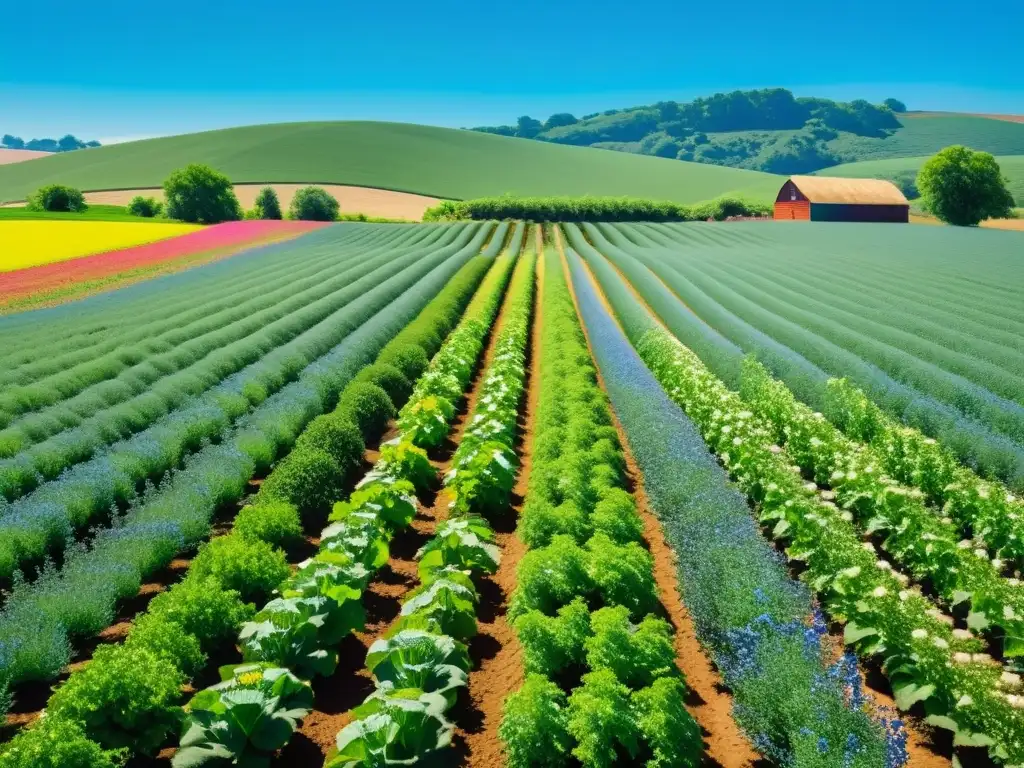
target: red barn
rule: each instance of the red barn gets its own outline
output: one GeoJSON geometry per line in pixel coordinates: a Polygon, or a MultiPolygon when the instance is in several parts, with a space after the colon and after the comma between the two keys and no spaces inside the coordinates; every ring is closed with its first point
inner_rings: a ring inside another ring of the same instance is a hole
{"type": "Polygon", "coordinates": [[[909,203],[900,190],[892,183],[884,180],[809,176],[792,176],[782,187],[775,202],[774,215],[775,220],[792,220],[908,223],[909,219],[909,203]]]}

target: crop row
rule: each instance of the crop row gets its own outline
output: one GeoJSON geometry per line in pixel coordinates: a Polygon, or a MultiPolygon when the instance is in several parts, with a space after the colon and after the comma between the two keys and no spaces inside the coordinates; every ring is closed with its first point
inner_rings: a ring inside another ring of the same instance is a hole
{"type": "MultiPolygon", "coordinates": [[[[197,281],[193,272],[156,280],[157,290],[148,282],[115,293],[78,302],[74,313],[64,307],[6,317],[0,320],[0,325],[11,338],[11,344],[1,353],[4,369],[0,374],[2,385],[23,385],[59,373],[123,347],[145,352],[179,324],[186,326],[203,317],[204,313],[218,313],[290,268],[301,270],[305,248],[315,249],[338,238],[338,231],[324,230],[290,243],[261,248],[245,254],[244,259],[219,262],[204,267],[203,280],[197,281]]],[[[344,237],[346,244],[357,245],[388,240],[386,233],[349,231],[344,237]]]]}
{"type": "MultiPolygon", "coordinates": [[[[618,267],[675,334],[703,358],[728,385],[737,387],[743,350],[757,355],[802,401],[822,410],[828,375],[844,376],[863,388],[878,405],[895,418],[915,426],[949,446],[963,463],[1000,477],[1016,489],[1024,483],[1024,449],[1013,437],[1015,418],[997,402],[999,398],[928,363],[916,360],[902,351],[885,348],[886,359],[875,360],[859,343],[848,349],[837,338],[818,333],[753,301],[749,295],[755,288],[740,285],[705,260],[700,263],[685,258],[679,241],[669,238],[672,227],[614,228],[585,226],[596,247],[618,267]],[[637,239],[640,245],[624,238],[623,231],[637,239]],[[998,423],[1010,431],[1001,434],[998,423]]],[[[590,245],[570,233],[570,239],[582,254],[590,245]]],[[[772,309],[782,312],[773,302],[772,309]]]]}
{"type": "MultiPolygon", "coordinates": [[[[180,719],[177,689],[183,679],[195,677],[206,664],[207,655],[250,627],[255,611],[245,600],[264,599],[289,575],[280,546],[289,544],[302,534],[301,519],[321,510],[361,463],[363,439],[378,438],[395,406],[404,402],[412,389],[409,379],[422,375],[428,360],[457,321],[492,260],[481,258],[469,261],[412,322],[384,347],[374,364],[364,368],[342,393],[336,411],[313,419],[299,437],[294,450],[272,470],[257,496],[236,517],[232,533],[205,546],[191,565],[186,579],[152,601],[146,614],[136,621],[124,646],[103,649],[85,669],[75,672],[58,693],[66,699],[99,702],[99,715],[83,718],[81,710],[48,706],[48,715],[16,738],[0,755],[0,766],[66,765],[73,753],[89,766],[110,765],[100,750],[130,746],[134,752],[154,751],[180,719]],[[116,689],[114,673],[128,670],[129,685],[116,689]],[[139,680],[161,680],[143,689],[139,680]]],[[[264,664],[222,687],[247,686],[255,692],[286,694],[296,703],[307,695],[291,675],[267,671],[264,664]]],[[[343,553],[351,546],[361,546],[368,559],[379,560],[381,548],[371,540],[361,544],[328,534],[320,551],[343,553]]],[[[290,635],[278,632],[278,650],[309,643],[309,628],[290,635]]],[[[258,740],[288,721],[268,717],[254,736],[258,740]]],[[[268,653],[271,646],[250,639],[251,653],[268,653]]],[[[201,697],[193,711],[203,711],[201,697]]],[[[204,699],[221,699],[220,691],[204,699]]],[[[204,755],[215,760],[216,749],[204,755]]]]}
{"type": "MultiPolygon", "coordinates": [[[[329,408],[339,393],[385,344],[404,327],[478,250],[491,228],[483,227],[461,251],[448,257],[307,369],[297,379],[242,418],[220,443],[206,447],[190,457],[182,470],[174,472],[112,528],[97,534],[88,550],[70,552],[60,573],[47,573],[33,584],[14,589],[0,618],[0,643],[7,653],[3,677],[12,682],[52,679],[69,659],[69,637],[92,635],[110,623],[117,600],[136,594],[143,579],[168,564],[175,554],[208,536],[211,517],[218,508],[239,500],[256,469],[269,467],[277,456],[289,447],[308,422],[329,408]]],[[[387,360],[401,369],[418,366],[423,353],[410,347],[440,343],[427,337],[413,340],[387,360]]]]}
{"type": "Polygon", "coordinates": [[[539,366],[539,398],[535,421],[533,460],[525,505],[516,533],[528,548],[517,570],[517,583],[508,614],[522,647],[526,684],[507,699],[499,732],[511,766],[568,764],[574,758],[586,766],[610,764],[616,757],[650,766],[696,765],[701,748],[700,732],[683,705],[686,687],[676,664],[671,625],[654,615],[659,606],[651,556],[642,545],[642,527],[633,497],[625,489],[625,462],[606,398],[601,391],[556,253],[548,249],[543,268],[539,366]]]}
{"type": "Polygon", "coordinates": [[[108,422],[106,431],[116,439],[146,426],[139,404],[158,415],[175,406],[159,407],[175,396],[179,402],[212,384],[202,385],[210,376],[220,374],[215,383],[247,363],[243,356],[224,348],[332,292],[348,282],[367,271],[353,268],[365,261],[393,258],[410,249],[397,244],[383,244],[373,248],[344,241],[300,250],[308,258],[301,265],[283,264],[279,274],[264,275],[266,282],[255,283],[220,311],[209,310],[193,322],[175,325],[167,334],[147,339],[144,343],[119,346],[110,352],[21,385],[7,387],[0,401],[11,421],[0,433],[0,454],[6,459],[54,434],[75,427],[98,412],[104,412],[108,422]],[[148,397],[136,401],[135,409],[110,409],[145,392],[148,397]],[[124,422],[116,424],[114,414],[124,422]]]}
{"type": "MultiPolygon", "coordinates": [[[[405,597],[397,622],[367,650],[367,665],[375,682],[375,689],[353,713],[354,719],[337,736],[336,747],[327,758],[327,768],[356,764],[381,765],[397,761],[416,761],[450,744],[455,726],[445,716],[468,681],[471,662],[465,643],[476,634],[476,605],[479,599],[474,577],[496,571],[500,558],[493,530],[481,513],[499,513],[505,509],[515,475],[513,437],[491,445],[511,454],[511,464],[502,464],[500,473],[480,473],[473,478],[474,487],[482,488],[472,501],[465,497],[453,504],[451,515],[437,526],[434,537],[417,552],[420,585],[405,597]]],[[[513,436],[525,377],[525,351],[531,306],[534,258],[526,255],[520,259],[509,288],[503,324],[495,340],[496,353],[485,372],[476,406],[469,421],[479,425],[483,418],[503,424],[502,434],[513,436]]],[[[464,371],[463,362],[450,355],[441,370],[464,371]]],[[[468,344],[462,359],[475,359],[468,344]]],[[[413,435],[426,435],[414,421],[413,435]]],[[[459,472],[446,476],[448,487],[459,472]]],[[[470,435],[467,430],[459,449],[470,435]]],[[[435,437],[425,438],[434,445],[435,437]]]]}
{"type": "Polygon", "coordinates": [[[893,687],[898,706],[905,709],[920,701],[931,724],[954,731],[956,744],[988,747],[992,756],[1016,765],[1024,758],[1024,700],[1014,691],[1020,687],[1020,678],[1004,671],[983,652],[984,643],[967,630],[955,629],[918,590],[912,589],[860,537],[848,514],[820,496],[813,484],[805,485],[786,451],[773,443],[774,425],[755,416],[749,404],[714,377],[696,356],[660,329],[653,329],[639,343],[637,349],[674,400],[694,419],[737,483],[758,507],[759,517],[776,538],[787,543],[787,554],[807,566],[803,578],[813,587],[835,620],[845,623],[845,640],[863,655],[879,657],[893,687]]]}
{"type": "Polygon", "coordinates": [[[324,313],[318,302],[296,313],[294,323],[312,319],[315,324],[210,390],[127,440],[116,444],[10,505],[0,519],[0,577],[10,578],[16,568],[61,548],[70,536],[109,512],[112,505],[130,505],[144,482],[158,483],[168,470],[180,464],[190,453],[227,430],[254,407],[299,378],[315,360],[335,347],[429,272],[457,254],[479,249],[470,242],[473,233],[467,231],[456,243],[436,251],[407,256],[390,265],[381,265],[334,296],[323,299],[331,304],[324,313]],[[395,266],[402,270],[387,277],[395,266]]]}
{"type": "Polygon", "coordinates": [[[817,483],[839,507],[850,512],[860,531],[880,539],[883,550],[918,580],[925,580],[950,607],[965,605],[970,611],[968,626],[979,631],[993,626],[1002,632],[1003,654],[1008,657],[1024,654],[1024,597],[1018,579],[1004,579],[1000,573],[1003,562],[967,539],[961,539],[958,527],[938,509],[927,507],[921,489],[901,486],[884,472],[882,459],[872,447],[850,440],[820,414],[798,402],[784,385],[776,380],[755,360],[746,363],[741,394],[755,416],[771,430],[771,441],[783,446],[796,465],[817,483]]]}
{"type": "MultiPolygon", "coordinates": [[[[781,764],[813,764],[857,766],[900,766],[906,759],[906,733],[900,722],[880,717],[866,708],[855,658],[847,654],[833,662],[826,639],[827,629],[804,587],[790,578],[782,562],[759,533],[747,505],[710,454],[698,430],[675,405],[637,355],[602,302],[576,252],[568,252],[576,294],[602,376],[644,478],[645,490],[677,558],[681,595],[703,645],[718,668],[734,699],[733,715],[751,743],[760,753],[781,764]]],[[[587,260],[630,334],[650,328],[651,318],[634,314],[639,304],[606,261],[587,260]]]]}

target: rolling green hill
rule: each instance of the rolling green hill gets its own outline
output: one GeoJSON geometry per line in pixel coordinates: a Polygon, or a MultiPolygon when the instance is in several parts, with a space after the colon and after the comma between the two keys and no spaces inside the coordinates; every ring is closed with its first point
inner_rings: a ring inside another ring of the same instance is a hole
{"type": "Polygon", "coordinates": [[[730,193],[763,202],[773,200],[783,180],[770,174],[571,146],[564,146],[461,130],[384,122],[308,122],[250,126],[134,142],[70,153],[0,167],[0,201],[19,201],[42,184],[60,182],[88,190],[130,189],[160,186],[171,171],[191,162],[207,163],[227,174],[235,182],[288,182],[333,183],[382,188],[453,199],[465,199],[509,193],[529,195],[607,195],[646,197],[690,204],[730,193]]]}
{"type": "MultiPolygon", "coordinates": [[[[872,160],[849,163],[823,169],[816,175],[858,178],[878,178],[889,179],[898,185],[908,197],[913,198],[919,196],[914,184],[918,171],[929,156],[919,156],[879,160],[872,160]]],[[[1024,154],[996,157],[1004,175],[1010,180],[1008,186],[1018,206],[1024,206],[1024,154]]]]}

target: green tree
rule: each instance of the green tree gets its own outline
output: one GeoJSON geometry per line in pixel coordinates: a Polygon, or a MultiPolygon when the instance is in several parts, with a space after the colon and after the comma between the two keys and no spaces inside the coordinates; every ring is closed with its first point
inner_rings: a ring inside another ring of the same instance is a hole
{"type": "Polygon", "coordinates": [[[889,108],[893,113],[904,113],[908,110],[906,106],[902,101],[892,98],[888,98],[883,103],[883,105],[889,108]]]}
{"type": "Polygon", "coordinates": [[[168,217],[188,222],[208,224],[242,219],[242,210],[229,178],[205,164],[192,164],[175,171],[168,177],[163,186],[167,203],[166,208],[168,217]]]}
{"type": "Polygon", "coordinates": [[[81,148],[85,145],[76,137],[70,134],[67,134],[58,140],[57,144],[60,152],[74,151],[81,148]]]}
{"type": "Polygon", "coordinates": [[[80,212],[87,208],[82,192],[76,188],[59,184],[51,184],[38,189],[29,197],[27,207],[31,211],[70,212],[80,212]]]}
{"type": "Polygon", "coordinates": [[[259,219],[278,220],[282,219],[282,213],[278,196],[273,188],[268,186],[261,189],[255,200],[254,207],[255,218],[259,219]]]}
{"type": "Polygon", "coordinates": [[[144,197],[138,194],[130,200],[127,207],[129,214],[140,217],[148,218],[152,218],[159,215],[163,207],[162,203],[153,197],[144,197]]]}
{"type": "Polygon", "coordinates": [[[10,149],[23,149],[25,146],[25,141],[19,137],[14,136],[10,134],[4,134],[0,141],[0,145],[10,149]]]}
{"type": "Polygon", "coordinates": [[[528,116],[520,116],[517,121],[517,127],[516,136],[524,138],[533,138],[537,136],[543,128],[543,124],[538,120],[528,116]]]}
{"type": "Polygon", "coordinates": [[[942,221],[959,226],[974,226],[984,219],[1008,217],[1014,202],[999,166],[991,154],[972,150],[963,146],[955,145],[943,149],[924,164],[917,177],[916,185],[928,210],[942,221]]]}
{"type": "Polygon", "coordinates": [[[557,113],[550,116],[547,121],[543,124],[543,129],[548,130],[554,128],[572,125],[580,121],[570,113],[557,113]]]}
{"type": "Polygon", "coordinates": [[[298,190],[293,199],[290,208],[290,215],[292,219],[318,221],[333,221],[337,219],[339,208],[338,201],[323,188],[312,186],[298,190]]]}

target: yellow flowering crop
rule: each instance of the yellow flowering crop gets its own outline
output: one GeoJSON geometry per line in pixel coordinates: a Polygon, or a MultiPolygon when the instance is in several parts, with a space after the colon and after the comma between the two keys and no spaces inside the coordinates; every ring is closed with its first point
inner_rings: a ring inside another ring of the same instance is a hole
{"type": "Polygon", "coordinates": [[[0,222],[0,273],[133,246],[166,239],[201,229],[198,225],[171,223],[163,224],[95,221],[13,220],[0,222]]]}

